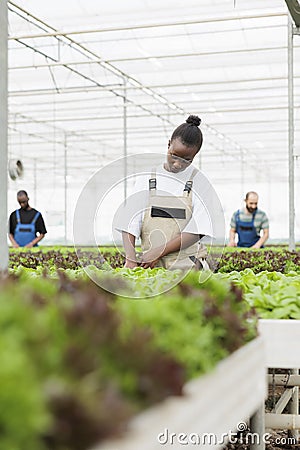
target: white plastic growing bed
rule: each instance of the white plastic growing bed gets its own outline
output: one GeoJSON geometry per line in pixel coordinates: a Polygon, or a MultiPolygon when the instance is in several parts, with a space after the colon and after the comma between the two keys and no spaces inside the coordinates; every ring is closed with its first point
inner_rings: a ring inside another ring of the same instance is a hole
{"type": "Polygon", "coordinates": [[[172,397],[140,414],[130,423],[128,433],[121,439],[106,442],[95,448],[95,450],[152,450],[194,448],[201,448],[201,450],[215,450],[222,447],[223,435],[231,431],[235,431],[239,423],[248,419],[263,403],[266,393],[265,356],[262,338],[257,338],[235,352],[229,357],[219,363],[215,370],[186,384],[183,397],[172,397]]]}
{"type": "Polygon", "coordinates": [[[295,368],[300,368],[300,320],[281,320],[261,319],[259,322],[258,330],[264,341],[266,350],[266,367],[271,368],[286,368],[290,369],[295,368]]]}

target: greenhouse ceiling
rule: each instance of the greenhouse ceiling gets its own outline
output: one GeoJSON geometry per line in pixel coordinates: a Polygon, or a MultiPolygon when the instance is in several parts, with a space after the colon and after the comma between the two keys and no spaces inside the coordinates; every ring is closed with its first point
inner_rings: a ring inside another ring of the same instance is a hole
{"type": "MultiPolygon", "coordinates": [[[[21,159],[28,173],[33,175],[34,170],[51,171],[61,177],[68,177],[68,183],[83,181],[97,168],[122,155],[146,152],[165,152],[168,139],[173,128],[184,121],[189,113],[201,116],[204,142],[199,163],[212,179],[218,182],[240,179],[241,175],[262,180],[272,179],[286,181],[288,177],[288,11],[284,0],[191,0],[187,2],[176,0],[117,0],[113,2],[88,0],[54,0],[47,2],[36,0],[21,0],[16,3],[9,1],[9,157],[21,159]]],[[[300,37],[294,36],[294,51],[295,153],[299,139],[300,37]]],[[[42,177],[40,184],[47,184],[47,177],[42,177]]],[[[296,158],[296,171],[300,170],[296,158]]]]}

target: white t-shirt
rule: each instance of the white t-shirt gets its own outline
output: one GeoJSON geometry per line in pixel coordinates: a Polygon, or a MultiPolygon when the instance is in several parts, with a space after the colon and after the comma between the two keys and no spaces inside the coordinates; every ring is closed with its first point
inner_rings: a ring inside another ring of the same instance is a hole
{"type": "MultiPolygon", "coordinates": [[[[221,206],[217,195],[208,180],[201,171],[197,170],[193,178],[192,195],[192,204],[193,210],[192,217],[182,232],[194,234],[199,234],[212,237],[215,235],[213,223],[215,214],[220,214],[221,206]]],[[[136,181],[133,192],[128,198],[126,202],[116,216],[115,225],[116,230],[120,231],[125,231],[133,235],[137,238],[140,237],[145,210],[148,206],[149,202],[149,179],[152,178],[152,171],[146,173],[137,174],[136,181]]],[[[162,166],[156,167],[156,178],[157,182],[156,189],[156,195],[160,195],[183,196],[186,181],[190,180],[195,167],[192,164],[183,171],[176,173],[169,172],[162,166]]]]}

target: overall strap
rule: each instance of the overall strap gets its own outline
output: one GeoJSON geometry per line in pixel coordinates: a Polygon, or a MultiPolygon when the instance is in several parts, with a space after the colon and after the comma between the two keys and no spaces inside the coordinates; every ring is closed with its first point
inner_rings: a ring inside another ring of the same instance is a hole
{"type": "Polygon", "coordinates": [[[31,224],[35,224],[36,221],[40,214],[41,213],[37,211],[37,212],[34,217],[31,223],[31,224]]]}
{"type": "Polygon", "coordinates": [[[240,210],[237,210],[235,214],[235,219],[237,223],[240,219],[240,210]]]}
{"type": "Polygon", "coordinates": [[[252,216],[252,225],[254,226],[255,215],[256,215],[257,210],[255,210],[252,216]]]}
{"type": "Polygon", "coordinates": [[[19,210],[16,210],[16,215],[17,223],[21,223],[20,218],[20,214],[19,210]]]}
{"type": "Polygon", "coordinates": [[[156,191],[157,185],[156,174],[156,170],[154,169],[152,169],[151,178],[149,180],[149,189],[150,195],[153,195],[156,191]]]}
{"type": "Polygon", "coordinates": [[[184,195],[187,196],[189,195],[192,189],[193,183],[193,179],[195,175],[198,171],[195,167],[194,169],[189,180],[187,181],[186,181],[184,189],[184,195]]]}

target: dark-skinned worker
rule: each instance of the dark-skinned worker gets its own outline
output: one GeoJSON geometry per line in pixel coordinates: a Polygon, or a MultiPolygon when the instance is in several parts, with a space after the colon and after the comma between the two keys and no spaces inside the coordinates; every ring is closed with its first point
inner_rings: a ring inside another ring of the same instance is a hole
{"type": "Polygon", "coordinates": [[[133,268],[139,265],[144,268],[151,268],[158,266],[170,269],[181,269],[185,270],[191,268],[208,269],[206,247],[199,241],[205,236],[213,237],[211,218],[206,207],[208,202],[211,206],[213,202],[206,199],[212,199],[213,190],[208,180],[192,163],[194,158],[200,150],[203,140],[202,133],[199,127],[201,121],[198,116],[190,115],[184,123],[180,125],[174,130],[168,143],[167,156],[165,162],[154,169],[149,168],[149,174],[143,174],[137,178],[135,186],[135,193],[145,193],[142,207],[136,206],[137,211],[126,226],[117,226],[117,230],[122,232],[122,236],[126,259],[125,267],[133,268]],[[142,255],[140,259],[137,258],[135,246],[138,237],[141,238],[142,255]]]}
{"type": "Polygon", "coordinates": [[[38,244],[44,237],[47,232],[43,218],[40,212],[33,208],[29,204],[29,198],[27,192],[21,189],[17,194],[17,200],[20,206],[20,208],[12,212],[9,219],[9,238],[14,248],[23,247],[29,248],[36,247],[38,244]]]}

